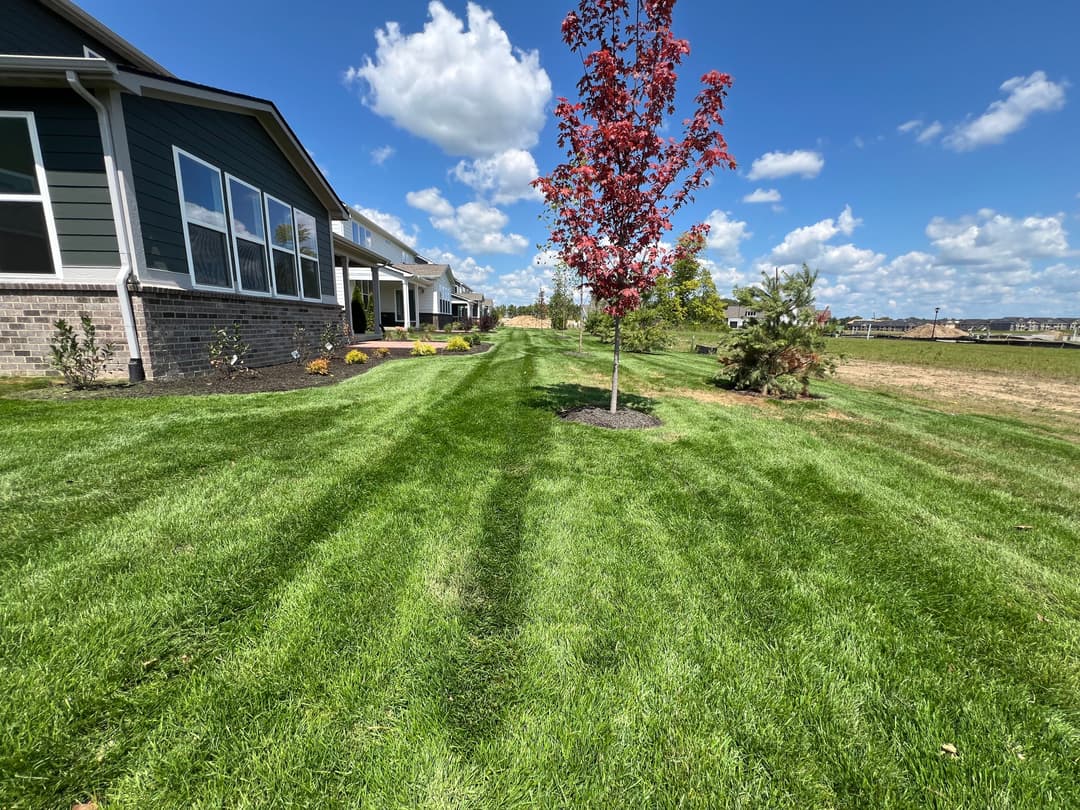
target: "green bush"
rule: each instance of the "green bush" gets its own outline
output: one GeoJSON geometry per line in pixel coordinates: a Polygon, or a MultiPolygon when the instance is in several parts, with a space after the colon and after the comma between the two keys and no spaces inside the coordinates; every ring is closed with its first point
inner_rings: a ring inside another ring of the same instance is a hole
{"type": "Polygon", "coordinates": [[[431,356],[437,354],[437,349],[433,344],[422,342],[419,340],[415,340],[409,355],[414,356],[431,356]]]}
{"type": "Polygon", "coordinates": [[[75,333],[74,328],[63,319],[54,322],[57,333],[50,341],[51,358],[49,363],[61,372],[67,382],[77,389],[86,388],[96,380],[114,354],[114,346],[110,343],[99,345],[96,338],[96,329],[89,315],[83,313],[80,317],[83,334],[82,340],[75,333]]]}
{"type": "Polygon", "coordinates": [[[450,337],[446,343],[445,350],[448,352],[467,352],[471,348],[471,344],[465,337],[456,335],[451,337],[450,337]]]}
{"type": "Polygon", "coordinates": [[[389,349],[381,347],[374,349],[374,354],[376,358],[383,359],[389,357],[391,353],[389,349]]]}
{"type": "Polygon", "coordinates": [[[670,345],[671,337],[668,325],[664,319],[647,310],[638,310],[625,317],[622,327],[622,346],[626,351],[640,353],[648,353],[665,349],[670,345]]]}
{"type": "Polygon", "coordinates": [[[345,357],[345,363],[349,365],[366,363],[369,359],[367,354],[359,350],[354,349],[348,352],[345,357]]]}
{"type": "Polygon", "coordinates": [[[482,341],[480,335],[474,332],[470,332],[464,335],[464,339],[469,343],[470,347],[473,347],[477,345],[482,341]]]}

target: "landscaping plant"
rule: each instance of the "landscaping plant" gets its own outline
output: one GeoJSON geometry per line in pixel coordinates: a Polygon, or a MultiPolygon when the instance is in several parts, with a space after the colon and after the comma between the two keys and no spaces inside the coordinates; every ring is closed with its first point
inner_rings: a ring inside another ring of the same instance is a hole
{"type": "Polygon", "coordinates": [[[389,349],[381,347],[374,349],[374,354],[376,358],[383,359],[389,357],[391,353],[389,349]]]}
{"type": "Polygon", "coordinates": [[[90,315],[83,313],[80,317],[82,332],[81,339],[76,333],[74,328],[63,319],[55,321],[56,334],[50,340],[50,364],[62,373],[67,383],[78,389],[83,389],[93,384],[114,354],[113,343],[98,344],[96,336],[96,328],[90,315]]]}
{"type": "Polygon", "coordinates": [[[731,331],[720,361],[723,367],[716,380],[740,390],[754,390],[766,395],[785,397],[809,394],[810,377],[822,378],[835,370],[835,361],[827,352],[821,321],[816,311],[813,287],[818,275],[804,264],[798,272],[764,274],[760,284],[736,289],[735,294],[740,305],[758,312],[758,317],[741,328],[731,331]]]}
{"type": "Polygon", "coordinates": [[[340,323],[327,322],[322,331],[320,338],[320,356],[328,361],[334,358],[336,350],[342,341],[343,335],[340,323]]]}
{"type": "MultiPolygon", "coordinates": [[[[660,132],[674,126],[677,69],[689,51],[689,42],[675,37],[671,30],[674,1],[632,0],[581,0],[577,11],[570,11],[562,25],[563,40],[582,60],[585,72],[578,84],[579,102],[561,98],[555,109],[559,133],[558,142],[567,152],[567,160],[534,182],[555,216],[549,240],[563,263],[584,278],[593,296],[615,320],[610,411],[617,411],[622,319],[639,306],[642,294],[652,288],[658,276],[686,252],[684,241],[671,250],[660,244],[672,217],[717,167],[736,167],[721,133],[723,101],[732,82],[730,76],[713,70],[702,76],[693,114],[685,120],[682,138],[667,137],[660,132]]],[[[692,226],[691,234],[705,234],[705,224],[692,226]]]]}
{"type": "Polygon", "coordinates": [[[470,342],[463,336],[455,335],[448,339],[445,346],[445,351],[450,352],[467,352],[471,347],[470,342]]]}
{"type": "Polygon", "coordinates": [[[348,352],[345,357],[345,363],[349,365],[358,364],[363,364],[367,362],[369,358],[367,354],[359,350],[354,349],[348,352]]]}
{"type": "Polygon", "coordinates": [[[433,344],[415,340],[409,355],[414,356],[431,356],[437,353],[436,347],[433,344]]]}
{"type": "Polygon", "coordinates": [[[323,376],[330,376],[330,367],[329,360],[323,357],[319,357],[314,359],[307,364],[306,369],[308,374],[323,376]]]}
{"type": "Polygon", "coordinates": [[[304,325],[298,322],[294,327],[292,335],[292,350],[291,355],[297,364],[302,364],[306,361],[308,354],[308,350],[306,332],[304,325]]]}
{"type": "Polygon", "coordinates": [[[243,340],[240,322],[234,322],[228,327],[211,329],[212,339],[208,345],[209,362],[212,368],[219,373],[228,376],[247,371],[246,361],[250,346],[243,340]]]}

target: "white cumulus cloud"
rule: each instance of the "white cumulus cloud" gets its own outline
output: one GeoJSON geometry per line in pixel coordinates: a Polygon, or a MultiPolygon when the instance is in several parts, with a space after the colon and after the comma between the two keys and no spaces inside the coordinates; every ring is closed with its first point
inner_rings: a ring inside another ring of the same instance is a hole
{"type": "Polygon", "coordinates": [[[728,214],[721,210],[713,210],[706,219],[709,230],[706,241],[707,248],[715,251],[723,257],[736,262],[741,260],[739,253],[740,243],[752,236],[748,229],[748,224],[744,221],[730,219],[728,214]]]}
{"type": "Polygon", "coordinates": [[[748,203],[776,203],[780,202],[782,198],[780,192],[776,189],[767,189],[759,188],[743,197],[743,202],[748,203]]]}
{"type": "Polygon", "coordinates": [[[376,31],[377,48],[374,60],[367,56],[361,66],[347,69],[345,82],[366,84],[366,100],[373,110],[409,132],[435,143],[449,154],[485,157],[510,149],[533,147],[545,122],[544,108],[551,96],[551,81],[540,64],[537,51],[516,51],[491,12],[474,3],[467,4],[467,26],[438,0],[428,4],[430,18],[420,33],[404,34],[395,21],[376,31]]]}
{"type": "Polygon", "coordinates": [[[396,150],[391,145],[385,145],[370,151],[372,162],[376,165],[383,165],[388,159],[394,155],[396,150]]]}
{"type": "Polygon", "coordinates": [[[486,254],[495,253],[518,253],[528,247],[529,241],[520,234],[503,232],[509,221],[508,216],[501,210],[484,202],[474,201],[455,207],[434,187],[406,194],[406,201],[411,205],[430,214],[430,222],[437,229],[455,238],[461,248],[467,252],[486,254]]]}
{"type": "Polygon", "coordinates": [[[1029,118],[1036,113],[1058,111],[1064,107],[1067,83],[1051,81],[1043,71],[1039,70],[1026,77],[1019,76],[1008,79],[999,87],[1007,98],[993,102],[983,114],[958,126],[943,140],[946,146],[957,151],[969,151],[986,145],[1000,143],[1008,136],[1025,126],[1029,118]]]}
{"type": "Polygon", "coordinates": [[[811,179],[819,175],[825,164],[823,156],[818,152],[806,150],[797,150],[790,152],[769,152],[754,160],[747,176],[749,180],[774,179],[796,175],[806,179],[811,179]]]}
{"type": "Polygon", "coordinates": [[[539,169],[534,158],[528,151],[520,149],[510,149],[486,158],[459,162],[452,171],[453,177],[485,196],[489,196],[494,204],[505,204],[524,199],[541,200],[540,192],[529,184],[539,176],[539,169]]]}

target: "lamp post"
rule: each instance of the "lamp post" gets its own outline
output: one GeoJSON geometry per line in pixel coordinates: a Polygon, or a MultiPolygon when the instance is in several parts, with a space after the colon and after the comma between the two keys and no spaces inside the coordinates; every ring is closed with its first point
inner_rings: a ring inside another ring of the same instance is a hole
{"type": "Polygon", "coordinates": [[[932,329],[931,339],[934,339],[936,334],[936,325],[940,308],[941,307],[935,307],[935,311],[934,320],[933,324],[932,329]]]}

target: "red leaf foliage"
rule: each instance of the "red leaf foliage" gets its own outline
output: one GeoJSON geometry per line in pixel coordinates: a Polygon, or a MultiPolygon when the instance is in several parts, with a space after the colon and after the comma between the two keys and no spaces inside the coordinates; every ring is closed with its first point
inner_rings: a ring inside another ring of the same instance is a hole
{"type": "MultiPolygon", "coordinates": [[[[641,297],[680,255],[683,247],[664,249],[660,241],[671,228],[671,218],[718,167],[737,168],[720,131],[724,99],[733,81],[729,75],[712,70],[702,77],[693,115],[684,121],[682,139],[659,135],[667,117],[675,115],[677,69],[690,50],[689,43],[671,33],[673,0],[581,0],[577,10],[569,12],[562,25],[563,40],[581,57],[586,71],[578,83],[579,101],[560,98],[556,107],[560,145],[569,157],[549,174],[534,181],[555,215],[550,242],[566,265],[584,277],[595,300],[604,300],[606,312],[619,318],[638,307],[641,297]]],[[[709,228],[701,223],[691,228],[692,242],[701,242],[709,228]]]]}

